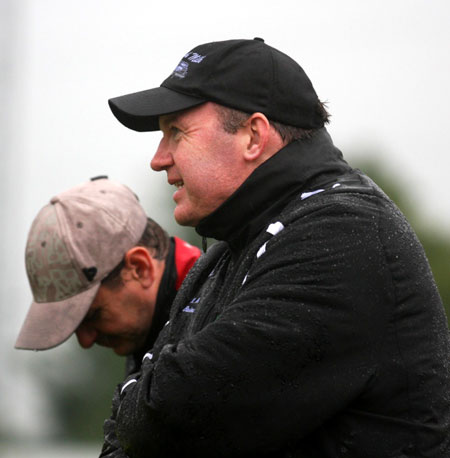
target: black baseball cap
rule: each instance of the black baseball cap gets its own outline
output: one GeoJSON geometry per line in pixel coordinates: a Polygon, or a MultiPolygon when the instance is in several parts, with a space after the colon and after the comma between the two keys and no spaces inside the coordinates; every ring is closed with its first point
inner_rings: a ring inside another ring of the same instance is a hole
{"type": "Polygon", "coordinates": [[[159,87],[113,98],[108,101],[112,112],[120,122],[129,128],[138,131],[152,131],[159,130],[159,116],[187,109],[209,101],[250,113],[261,112],[266,115],[269,120],[306,129],[321,128],[324,124],[319,107],[319,100],[310,80],[299,64],[287,55],[268,45],[260,37],[252,40],[241,39],[213,42],[200,45],[185,54],[170,76],[159,87]]]}

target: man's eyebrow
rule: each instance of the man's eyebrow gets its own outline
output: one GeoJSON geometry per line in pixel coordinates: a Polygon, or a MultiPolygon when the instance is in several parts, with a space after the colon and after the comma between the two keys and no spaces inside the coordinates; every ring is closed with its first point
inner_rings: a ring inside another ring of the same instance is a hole
{"type": "Polygon", "coordinates": [[[180,116],[180,114],[178,113],[172,113],[166,115],[160,116],[159,120],[159,124],[162,125],[167,125],[173,122],[177,121],[180,116]]]}

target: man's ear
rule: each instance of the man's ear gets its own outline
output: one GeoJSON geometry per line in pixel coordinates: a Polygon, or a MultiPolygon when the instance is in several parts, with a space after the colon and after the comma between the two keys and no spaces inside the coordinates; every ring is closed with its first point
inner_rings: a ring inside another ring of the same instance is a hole
{"type": "Polygon", "coordinates": [[[245,123],[244,128],[248,136],[248,140],[244,154],[244,159],[248,161],[258,161],[265,151],[270,135],[270,124],[266,116],[262,113],[256,112],[249,117],[245,123]]]}
{"type": "Polygon", "coordinates": [[[152,257],[150,253],[145,247],[140,246],[136,246],[127,251],[124,257],[125,267],[122,271],[122,275],[123,281],[125,281],[133,279],[139,281],[144,288],[148,288],[153,284],[155,275],[155,264],[156,262],[152,257]]]}

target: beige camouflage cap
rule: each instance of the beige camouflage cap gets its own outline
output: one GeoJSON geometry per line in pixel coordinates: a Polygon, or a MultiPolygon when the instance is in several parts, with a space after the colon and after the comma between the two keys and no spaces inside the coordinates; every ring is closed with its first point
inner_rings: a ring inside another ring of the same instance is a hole
{"type": "Polygon", "coordinates": [[[70,337],[82,321],[95,297],[101,282],[121,261],[128,250],[137,244],[143,233],[147,222],[147,217],[136,196],[128,187],[103,177],[98,177],[76,186],[52,198],[49,204],[43,207],[34,220],[28,236],[25,257],[27,274],[34,298],[14,347],[21,349],[40,350],[52,348],[60,344],[70,337]]]}

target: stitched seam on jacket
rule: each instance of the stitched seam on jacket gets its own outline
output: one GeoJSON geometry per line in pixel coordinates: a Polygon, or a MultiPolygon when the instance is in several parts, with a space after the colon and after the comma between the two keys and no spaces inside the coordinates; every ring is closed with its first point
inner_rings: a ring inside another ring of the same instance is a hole
{"type": "MultiPolygon", "coordinates": [[[[376,198],[376,204],[378,209],[377,232],[379,243],[383,250],[384,259],[389,273],[394,300],[394,304],[390,313],[390,323],[392,323],[396,347],[399,356],[400,356],[406,375],[406,389],[408,405],[407,407],[409,418],[412,418],[411,411],[410,375],[408,366],[406,364],[399,338],[397,329],[397,325],[395,316],[397,300],[397,290],[396,285],[387,254],[386,247],[383,242],[380,234],[381,226],[381,201],[386,200],[381,196],[379,196],[374,193],[374,197],[376,198]]],[[[417,445],[415,435],[411,433],[411,439],[414,443],[414,450],[417,451],[417,445]]],[[[386,327],[385,333],[383,335],[383,340],[385,340],[389,327],[386,327]]]]}

